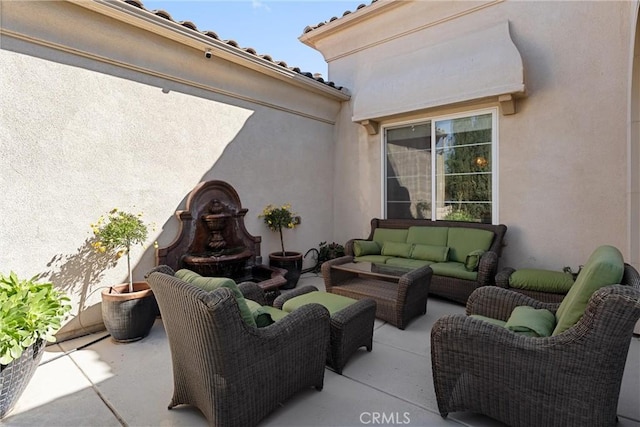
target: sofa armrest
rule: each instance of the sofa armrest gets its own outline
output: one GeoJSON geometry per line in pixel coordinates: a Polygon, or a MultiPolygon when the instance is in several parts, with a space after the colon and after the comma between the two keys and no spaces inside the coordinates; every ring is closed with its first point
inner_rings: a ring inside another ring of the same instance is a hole
{"type": "Polygon", "coordinates": [[[361,239],[351,239],[347,241],[344,246],[345,250],[345,255],[350,256],[355,256],[354,251],[354,242],[357,240],[363,240],[361,239]]]}
{"type": "Polygon", "coordinates": [[[479,284],[479,286],[489,286],[495,284],[495,276],[497,272],[498,266],[498,260],[499,258],[497,253],[492,251],[487,251],[481,256],[480,261],[478,267],[478,272],[477,281],[479,284]]]}
{"type": "Polygon", "coordinates": [[[496,286],[507,289],[510,288],[509,282],[510,278],[511,275],[516,271],[515,269],[510,267],[506,267],[497,273],[495,278],[496,286]]]}

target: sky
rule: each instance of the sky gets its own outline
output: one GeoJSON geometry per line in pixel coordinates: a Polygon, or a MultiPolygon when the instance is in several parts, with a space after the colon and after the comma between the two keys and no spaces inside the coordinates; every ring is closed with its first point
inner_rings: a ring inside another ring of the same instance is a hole
{"type": "Polygon", "coordinates": [[[355,11],[360,4],[370,4],[371,0],[362,1],[344,0],[215,0],[186,0],[182,1],[170,0],[161,1],[142,0],[145,8],[149,10],[163,9],[176,21],[192,21],[200,31],[214,31],[221,40],[235,40],[241,48],[251,47],[260,55],[270,55],[274,61],[285,61],[288,67],[299,67],[302,72],[320,73],[325,79],[329,78],[327,71],[327,65],[321,53],[299,41],[298,37],[302,36],[305,26],[314,26],[333,17],[341,17],[345,11],[355,11]]]}

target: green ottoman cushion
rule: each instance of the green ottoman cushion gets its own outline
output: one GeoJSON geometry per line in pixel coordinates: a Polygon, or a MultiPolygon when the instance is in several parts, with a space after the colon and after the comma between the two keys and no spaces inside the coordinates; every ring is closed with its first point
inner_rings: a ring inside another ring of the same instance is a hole
{"type": "Polygon", "coordinates": [[[559,271],[535,269],[521,269],[514,272],[509,278],[509,286],[517,289],[564,294],[569,291],[574,282],[573,277],[569,274],[559,271]]]}
{"type": "Polygon", "coordinates": [[[307,304],[314,303],[321,304],[329,311],[330,315],[340,311],[350,305],[356,302],[357,300],[339,295],[323,292],[310,292],[293,298],[284,303],[282,309],[286,312],[292,312],[296,309],[307,304]]]}
{"type": "Polygon", "coordinates": [[[561,303],[556,313],[557,325],[552,335],[554,336],[559,334],[570,328],[580,320],[593,293],[602,287],[614,284],[619,284],[623,276],[624,270],[624,263],[623,256],[616,247],[604,245],[597,248],[591,255],[578,276],[575,282],[561,303]]]}

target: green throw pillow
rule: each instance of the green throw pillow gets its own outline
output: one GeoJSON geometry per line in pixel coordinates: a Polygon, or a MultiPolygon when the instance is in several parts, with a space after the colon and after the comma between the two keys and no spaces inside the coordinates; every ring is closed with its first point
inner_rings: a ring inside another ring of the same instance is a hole
{"type": "Polygon", "coordinates": [[[520,334],[536,337],[547,337],[551,335],[555,326],[555,316],[551,311],[544,309],[535,309],[529,306],[517,306],[512,312],[505,325],[507,329],[520,334]]]}
{"type": "Polygon", "coordinates": [[[258,328],[265,327],[270,325],[274,323],[271,314],[262,306],[253,300],[245,299],[246,302],[250,310],[258,328]]]}
{"type": "Polygon", "coordinates": [[[361,256],[370,255],[379,255],[381,250],[379,245],[377,241],[359,240],[355,240],[353,244],[354,255],[357,257],[361,256]]]}
{"type": "Polygon", "coordinates": [[[229,278],[215,277],[204,277],[192,271],[186,269],[182,269],[175,272],[175,277],[188,283],[207,291],[212,291],[219,288],[227,288],[231,290],[237,302],[243,320],[250,326],[257,327],[256,323],[243,295],[233,280],[229,278]]]}
{"type": "Polygon", "coordinates": [[[414,244],[413,249],[411,253],[411,258],[414,259],[430,261],[439,262],[443,262],[447,261],[448,257],[449,247],[445,246],[430,245],[422,244],[414,244]]]}
{"type": "Polygon", "coordinates": [[[478,249],[472,251],[466,256],[465,265],[466,270],[471,271],[476,271],[479,265],[480,260],[481,256],[485,253],[485,250],[478,249]]]}
{"type": "Polygon", "coordinates": [[[395,242],[384,242],[382,247],[381,254],[387,256],[392,256],[404,258],[410,258],[411,253],[412,249],[412,245],[411,244],[395,242]]]}

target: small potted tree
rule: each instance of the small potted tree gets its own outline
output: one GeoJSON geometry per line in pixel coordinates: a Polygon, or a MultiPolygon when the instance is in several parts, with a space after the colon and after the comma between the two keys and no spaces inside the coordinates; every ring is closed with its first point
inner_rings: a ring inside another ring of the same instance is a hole
{"type": "Polygon", "coordinates": [[[128,283],[109,287],[102,290],[102,313],[103,321],[107,330],[116,342],[130,342],[139,340],[147,336],[154,322],[158,312],[157,304],[152,291],[146,282],[133,282],[130,253],[133,246],[142,244],[146,241],[148,234],[148,228],[141,218],[141,214],[136,215],[131,213],[113,209],[106,215],[101,216],[96,223],[91,225],[95,238],[93,246],[97,252],[119,259],[125,255],[127,260],[128,283]]]}
{"type": "Polygon", "coordinates": [[[294,229],[299,223],[299,218],[291,210],[291,205],[287,203],[279,207],[270,204],[265,207],[259,217],[263,218],[264,222],[271,231],[278,231],[280,239],[281,251],[268,254],[270,266],[274,267],[283,268],[289,272],[284,276],[287,280],[287,284],[281,288],[286,289],[292,289],[297,285],[302,269],[303,258],[301,252],[285,251],[282,229],[294,229]]]}
{"type": "Polygon", "coordinates": [[[55,342],[54,334],[60,329],[62,322],[71,308],[68,297],[62,292],[55,289],[52,283],[37,283],[35,277],[27,280],[18,278],[12,271],[8,276],[0,274],[0,418],[4,417],[13,407],[26,387],[41,360],[46,342],[55,342]]]}

